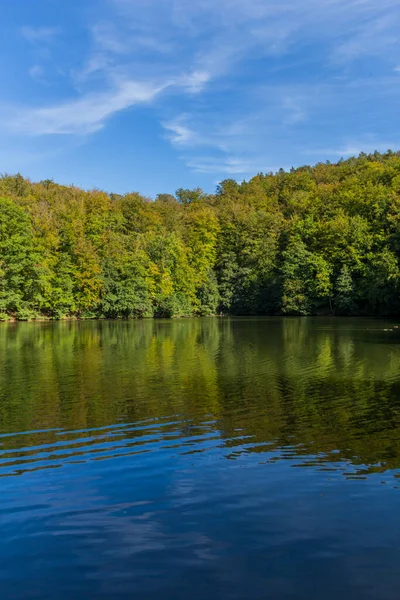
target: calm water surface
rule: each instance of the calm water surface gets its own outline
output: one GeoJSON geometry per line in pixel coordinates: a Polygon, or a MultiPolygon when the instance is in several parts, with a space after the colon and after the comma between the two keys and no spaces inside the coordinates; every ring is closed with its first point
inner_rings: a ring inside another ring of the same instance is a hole
{"type": "Polygon", "coordinates": [[[4,324],[0,326],[0,591],[1,599],[116,599],[123,598],[187,600],[264,599],[398,599],[400,585],[400,331],[384,321],[340,319],[273,319],[197,319],[169,321],[4,324]]]}

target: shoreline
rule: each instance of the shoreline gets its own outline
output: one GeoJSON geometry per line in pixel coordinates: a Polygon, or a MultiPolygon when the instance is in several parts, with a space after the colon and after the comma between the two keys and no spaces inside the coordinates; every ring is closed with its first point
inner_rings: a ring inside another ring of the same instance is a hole
{"type": "Polygon", "coordinates": [[[344,319],[363,319],[386,320],[396,320],[400,321],[400,315],[377,315],[359,314],[355,315],[325,314],[296,315],[280,314],[271,314],[255,315],[253,314],[245,315],[225,314],[223,315],[196,315],[165,317],[120,317],[116,318],[96,317],[79,317],[75,316],[58,318],[43,317],[24,319],[19,319],[11,316],[9,319],[0,320],[0,325],[5,324],[30,323],[50,323],[73,322],[102,321],[100,322],[121,322],[154,321],[167,320],[169,321],[195,319],[227,319],[231,318],[238,319],[261,319],[265,318],[276,319],[303,319],[307,318],[344,319]]]}

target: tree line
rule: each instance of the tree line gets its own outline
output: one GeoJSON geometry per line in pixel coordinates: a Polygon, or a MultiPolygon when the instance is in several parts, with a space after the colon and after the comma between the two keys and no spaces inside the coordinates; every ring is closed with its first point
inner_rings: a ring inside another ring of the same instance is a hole
{"type": "Polygon", "coordinates": [[[0,319],[121,318],[203,316],[220,314],[247,315],[279,314],[298,315],[330,314],[345,315],[394,315],[400,313],[400,151],[383,153],[364,154],[332,164],[328,162],[274,173],[261,174],[241,183],[228,179],[219,184],[214,194],[207,194],[200,189],[178,189],[175,195],[159,194],[154,201],[136,192],[120,195],[97,190],[85,191],[73,186],[61,186],[49,179],[35,184],[19,175],[0,177],[0,319]]]}

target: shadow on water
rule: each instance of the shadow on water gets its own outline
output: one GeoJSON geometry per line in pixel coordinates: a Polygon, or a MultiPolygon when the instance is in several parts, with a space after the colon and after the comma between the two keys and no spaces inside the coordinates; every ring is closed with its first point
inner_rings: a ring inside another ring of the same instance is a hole
{"type": "Polygon", "coordinates": [[[0,329],[0,350],[2,358],[0,373],[0,475],[18,474],[33,469],[58,467],[67,462],[97,460],[149,452],[163,447],[172,453],[205,452],[216,446],[228,460],[244,454],[269,452],[268,460],[297,459],[297,465],[326,469],[342,469],[349,478],[400,468],[400,331],[381,321],[325,318],[196,319],[173,321],[105,322],[77,322],[3,325],[0,329]]]}

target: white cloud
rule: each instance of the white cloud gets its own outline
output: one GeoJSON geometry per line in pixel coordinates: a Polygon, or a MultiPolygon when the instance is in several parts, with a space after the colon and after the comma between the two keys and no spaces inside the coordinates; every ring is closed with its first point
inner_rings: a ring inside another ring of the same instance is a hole
{"type": "Polygon", "coordinates": [[[346,143],[342,146],[337,148],[324,148],[308,149],[304,151],[304,155],[315,155],[322,159],[322,157],[327,156],[335,158],[347,158],[353,156],[357,156],[361,153],[372,153],[376,151],[381,152],[385,152],[388,150],[394,150],[399,147],[399,142],[378,140],[373,141],[367,137],[367,138],[346,143]]]}
{"type": "Polygon", "coordinates": [[[267,157],[263,160],[260,156],[243,157],[237,156],[229,156],[221,158],[209,157],[200,157],[194,158],[188,161],[187,165],[197,173],[228,175],[236,177],[253,175],[258,172],[276,172],[281,166],[271,166],[267,157]]]}
{"type": "Polygon", "coordinates": [[[232,68],[236,62],[255,50],[259,56],[264,55],[284,54],[299,42],[332,44],[331,52],[351,58],[369,54],[384,53],[386,48],[399,39],[398,32],[400,12],[393,0],[382,0],[378,3],[374,0],[323,0],[307,0],[301,3],[297,0],[218,0],[168,0],[164,2],[157,0],[110,0],[134,35],[149,34],[159,43],[169,41],[174,37],[179,41],[178,50],[188,42],[197,41],[196,64],[217,73],[232,68]]]}
{"type": "Polygon", "coordinates": [[[283,123],[286,125],[293,125],[305,121],[307,118],[307,111],[304,105],[308,103],[308,99],[304,99],[295,95],[282,98],[282,106],[284,110],[287,114],[283,118],[283,123]]]}
{"type": "Polygon", "coordinates": [[[250,172],[254,173],[255,169],[255,164],[251,161],[232,156],[220,159],[213,157],[199,157],[196,159],[189,160],[187,164],[191,168],[196,172],[210,174],[222,173],[232,175],[245,175],[250,172]]]}
{"type": "MultiPolygon", "coordinates": [[[[149,103],[167,89],[184,89],[192,93],[198,92],[207,80],[207,74],[194,72],[193,73],[161,82],[152,81],[148,82],[125,80],[115,82],[114,88],[107,92],[88,93],[75,100],[67,101],[58,105],[42,108],[15,110],[7,117],[8,128],[25,133],[37,135],[54,134],[84,134],[93,133],[104,127],[105,122],[113,115],[135,105],[149,103]]],[[[189,141],[191,134],[189,129],[176,120],[163,124],[164,128],[172,132],[171,141],[178,142],[189,141]]],[[[30,71],[31,77],[39,77],[42,73],[41,67],[35,66],[30,71]]]]}
{"type": "Polygon", "coordinates": [[[58,35],[60,31],[58,27],[39,27],[25,26],[20,29],[22,36],[30,42],[30,43],[37,44],[47,43],[51,41],[58,35]]]}
{"type": "Polygon", "coordinates": [[[77,100],[47,108],[33,109],[19,113],[11,123],[11,128],[21,132],[38,135],[47,134],[83,134],[92,133],[102,128],[109,117],[114,114],[136,104],[149,102],[169,86],[166,84],[157,86],[131,81],[122,82],[117,89],[106,93],[89,94],[77,100]]]}
{"type": "Polygon", "coordinates": [[[116,54],[124,54],[129,51],[130,45],[124,38],[124,37],[112,23],[105,21],[100,21],[92,26],[91,31],[93,39],[93,43],[104,50],[116,54]]]}
{"type": "MultiPolygon", "coordinates": [[[[349,144],[337,150],[332,150],[332,151],[328,153],[338,157],[342,157],[357,156],[363,151],[362,148],[364,148],[364,151],[369,149],[364,147],[366,146],[351,145],[349,144]]],[[[375,147],[374,150],[376,149],[375,147]]]]}
{"type": "Polygon", "coordinates": [[[346,64],[360,58],[366,56],[385,57],[394,51],[396,53],[400,40],[400,36],[398,32],[398,27],[400,27],[400,11],[394,13],[389,10],[386,15],[376,18],[372,21],[368,20],[360,23],[355,29],[344,35],[344,39],[334,49],[332,53],[332,58],[334,62],[342,63],[346,64]]]}
{"type": "Polygon", "coordinates": [[[181,85],[186,88],[189,92],[193,93],[197,93],[201,92],[206,85],[211,79],[211,74],[204,70],[195,70],[187,75],[180,76],[177,83],[181,85]]]}
{"type": "Polygon", "coordinates": [[[37,65],[33,65],[29,70],[29,75],[34,79],[40,80],[42,78],[44,74],[44,70],[42,66],[35,64],[37,65]]]}
{"type": "Polygon", "coordinates": [[[163,122],[162,125],[167,132],[169,132],[168,139],[174,144],[181,145],[185,145],[189,143],[193,143],[196,137],[195,132],[188,127],[185,123],[185,115],[183,115],[174,120],[168,121],[163,122]]]}

